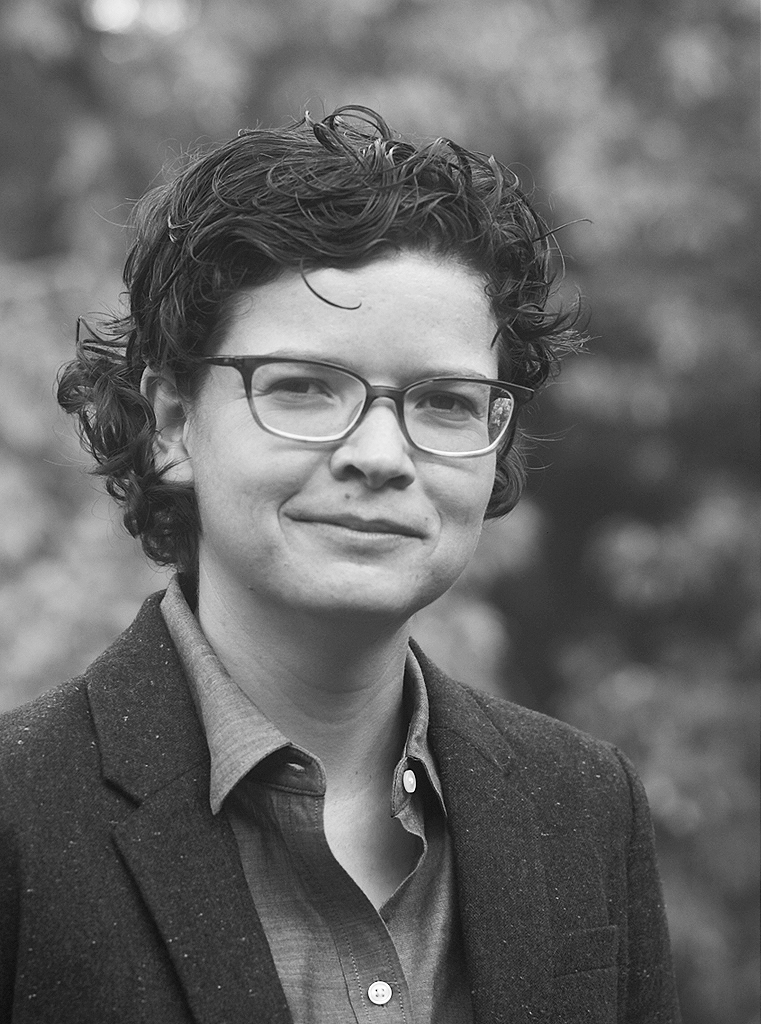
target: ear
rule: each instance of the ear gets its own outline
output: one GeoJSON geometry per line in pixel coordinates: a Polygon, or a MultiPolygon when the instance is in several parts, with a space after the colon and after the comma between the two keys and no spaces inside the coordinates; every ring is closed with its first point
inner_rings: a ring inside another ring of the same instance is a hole
{"type": "Polygon", "coordinates": [[[193,482],[192,460],[187,447],[188,422],[188,406],[179,393],[173,374],[169,370],[158,371],[146,366],[141,381],[141,393],[152,406],[156,422],[156,430],[153,441],[154,457],[157,468],[163,471],[164,478],[172,483],[189,484],[193,482]]]}

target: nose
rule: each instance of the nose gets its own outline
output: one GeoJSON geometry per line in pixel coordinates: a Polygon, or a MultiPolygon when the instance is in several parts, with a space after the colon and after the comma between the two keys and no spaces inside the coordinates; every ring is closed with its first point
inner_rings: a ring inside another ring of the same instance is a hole
{"type": "Polygon", "coordinates": [[[399,489],[407,487],[415,478],[416,473],[410,447],[402,431],[393,402],[387,398],[376,398],[355,430],[336,447],[331,458],[331,468],[337,479],[362,478],[371,489],[377,490],[389,485],[399,489]]]}

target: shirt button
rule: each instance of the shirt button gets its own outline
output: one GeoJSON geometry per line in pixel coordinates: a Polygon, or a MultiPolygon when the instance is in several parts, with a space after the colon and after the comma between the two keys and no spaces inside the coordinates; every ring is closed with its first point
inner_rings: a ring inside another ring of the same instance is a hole
{"type": "Polygon", "coordinates": [[[405,790],[409,795],[415,792],[417,784],[416,775],[412,769],[406,769],[403,774],[403,785],[405,790]]]}
{"type": "Polygon", "coordinates": [[[373,1004],[378,1005],[384,1005],[388,1003],[392,997],[392,989],[390,985],[383,981],[375,981],[370,986],[368,990],[368,997],[373,1004]]]}

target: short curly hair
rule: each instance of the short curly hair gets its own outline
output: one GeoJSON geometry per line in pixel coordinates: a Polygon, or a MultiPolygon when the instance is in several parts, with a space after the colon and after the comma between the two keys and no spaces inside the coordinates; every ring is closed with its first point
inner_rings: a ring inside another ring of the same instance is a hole
{"type": "MultiPolygon", "coordinates": [[[[123,505],[124,524],[152,560],[192,574],[196,567],[200,522],[193,488],[168,482],[154,461],[155,417],[140,388],[144,368],[171,369],[182,392],[192,398],[205,370],[195,357],[215,352],[228,321],[237,292],[273,281],[287,270],[359,266],[397,251],[416,251],[452,259],[481,275],[496,320],[500,378],[537,390],[557,371],[561,357],[581,344],[577,309],[549,310],[553,284],[551,232],[522,191],[515,175],[493,157],[471,152],[445,138],[418,145],[394,133],[379,114],[362,106],[341,107],[319,122],[308,116],[284,128],[247,130],[212,151],[190,157],[169,183],[151,189],[134,207],[135,234],[124,269],[128,313],[120,317],[103,318],[78,341],[76,358],[60,370],[57,397],[63,409],[78,416],[82,443],[96,461],[95,473],[105,476],[108,492],[123,505]]],[[[496,476],[486,518],[507,514],[517,502],[526,476],[521,430],[498,450],[496,476]]]]}

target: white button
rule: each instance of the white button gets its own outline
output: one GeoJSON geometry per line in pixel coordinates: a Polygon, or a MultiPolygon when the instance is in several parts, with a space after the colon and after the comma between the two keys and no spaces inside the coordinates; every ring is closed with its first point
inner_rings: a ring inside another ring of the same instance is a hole
{"type": "Polygon", "coordinates": [[[378,1005],[384,1005],[388,1003],[392,997],[392,987],[383,981],[375,981],[370,986],[368,990],[368,997],[373,1004],[378,1005]]]}
{"type": "Polygon", "coordinates": [[[410,794],[414,793],[416,789],[417,783],[416,777],[414,771],[411,769],[406,769],[403,774],[403,785],[406,792],[410,794]]]}

